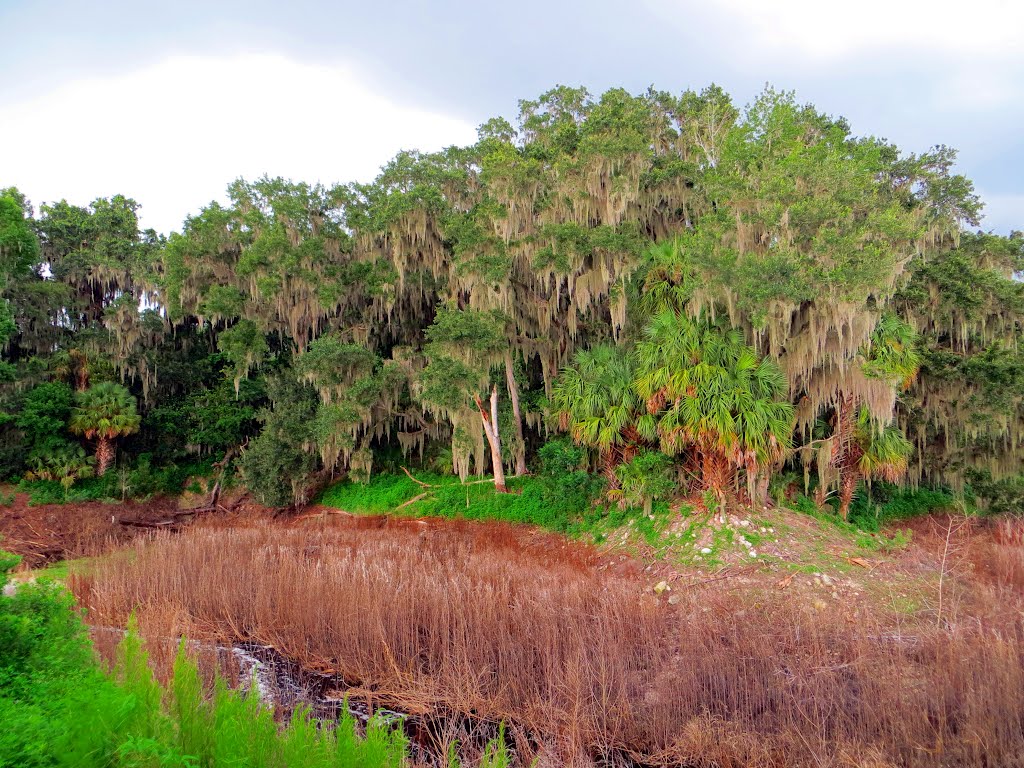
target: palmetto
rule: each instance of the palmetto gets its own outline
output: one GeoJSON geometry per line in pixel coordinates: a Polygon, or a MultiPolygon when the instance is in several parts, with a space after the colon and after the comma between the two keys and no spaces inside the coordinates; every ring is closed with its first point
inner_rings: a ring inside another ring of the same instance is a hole
{"type": "Polygon", "coordinates": [[[76,394],[69,424],[70,431],[91,440],[96,439],[97,475],[103,475],[114,459],[114,441],[119,437],[129,435],[139,430],[141,420],[137,410],[136,400],[124,386],[111,382],[102,382],[76,394]]]}
{"type": "Polygon", "coordinates": [[[761,471],[781,458],[790,443],[793,423],[793,408],[785,398],[787,383],[777,364],[759,358],[736,330],[723,329],[703,316],[694,320],[668,309],[652,318],[635,350],[635,390],[645,400],[648,413],[656,417],[656,430],[662,450],[670,455],[692,452],[704,488],[722,498],[740,470],[746,470],[749,492],[753,495],[755,481],[761,471]]]}
{"type": "Polygon", "coordinates": [[[619,484],[614,471],[616,466],[635,452],[639,443],[656,438],[655,419],[645,412],[642,401],[634,388],[633,365],[626,352],[617,347],[602,345],[577,353],[571,366],[562,371],[553,388],[553,409],[561,429],[568,431],[575,443],[595,449],[613,488],[619,484]]]}

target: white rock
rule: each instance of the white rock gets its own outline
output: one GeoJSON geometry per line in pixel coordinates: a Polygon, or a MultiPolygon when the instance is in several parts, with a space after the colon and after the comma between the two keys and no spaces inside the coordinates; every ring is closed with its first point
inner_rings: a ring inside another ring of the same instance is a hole
{"type": "Polygon", "coordinates": [[[16,593],[17,589],[17,585],[13,583],[8,583],[3,586],[2,594],[6,597],[13,597],[16,593]]]}
{"type": "Polygon", "coordinates": [[[758,556],[756,550],[751,549],[749,552],[750,557],[755,558],[758,556]]]}
{"type": "Polygon", "coordinates": [[[700,550],[702,554],[710,554],[712,551],[712,549],[708,547],[705,547],[700,550]]]}

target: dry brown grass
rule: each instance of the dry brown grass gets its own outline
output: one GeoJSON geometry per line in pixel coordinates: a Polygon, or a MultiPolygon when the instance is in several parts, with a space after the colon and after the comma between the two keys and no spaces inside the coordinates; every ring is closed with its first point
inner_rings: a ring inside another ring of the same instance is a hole
{"type": "Polygon", "coordinates": [[[94,623],[122,625],[134,609],[146,633],[258,640],[309,666],[333,671],[378,700],[416,712],[440,710],[511,723],[521,754],[535,752],[552,764],[627,763],[712,766],[1024,766],[1024,631],[1020,611],[997,627],[963,621],[953,625],[922,621],[899,629],[883,616],[851,622],[838,612],[816,610],[772,589],[738,594],[721,581],[681,592],[675,606],[652,594],[646,581],[615,573],[590,550],[500,525],[431,525],[411,523],[388,527],[195,529],[137,546],[137,557],[114,560],[72,584],[94,623]]]}

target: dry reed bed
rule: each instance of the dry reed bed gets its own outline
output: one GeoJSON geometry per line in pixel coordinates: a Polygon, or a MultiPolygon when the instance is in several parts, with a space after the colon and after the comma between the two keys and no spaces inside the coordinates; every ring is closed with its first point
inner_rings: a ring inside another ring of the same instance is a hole
{"type": "Polygon", "coordinates": [[[197,634],[263,641],[306,665],[335,670],[347,681],[411,711],[443,710],[512,723],[521,753],[534,751],[551,764],[624,763],[723,766],[1024,766],[1024,632],[1019,615],[996,631],[961,622],[957,629],[917,626],[912,636],[897,636],[883,619],[850,623],[829,611],[815,611],[769,589],[741,596],[720,583],[684,591],[676,606],[654,596],[645,582],[599,569],[591,552],[497,526],[453,526],[431,529],[408,527],[374,529],[196,529],[136,546],[137,557],[114,560],[72,584],[94,623],[122,625],[137,610],[144,632],[197,634]]]}

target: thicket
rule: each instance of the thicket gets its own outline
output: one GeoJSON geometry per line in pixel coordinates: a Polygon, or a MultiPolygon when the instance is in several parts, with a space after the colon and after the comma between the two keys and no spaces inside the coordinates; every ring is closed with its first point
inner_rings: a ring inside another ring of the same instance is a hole
{"type": "MultiPolygon", "coordinates": [[[[0,477],[29,478],[91,495],[108,468],[139,473],[132,494],[176,486],[142,476],[204,458],[224,481],[236,475],[267,505],[302,504],[338,475],[361,482],[398,463],[467,479],[491,475],[498,491],[516,487],[513,477],[541,468],[543,445],[564,432],[585,452],[579,471],[603,476],[610,502],[644,508],[675,493],[707,505],[765,501],[774,475],[807,469],[817,506],[856,515],[869,482],[961,490],[970,485],[982,508],[1018,507],[1024,433],[1024,284],[1015,279],[1024,264],[1024,238],[975,232],[982,204],[946,146],[911,155],[877,139],[856,136],[846,122],[769,88],[743,110],[713,86],[679,94],[557,88],[522,103],[515,122],[494,118],[480,127],[476,143],[435,153],[401,152],[368,184],[313,185],[269,178],[231,183],[226,204],[210,204],[168,236],[138,229],[138,202],[120,195],[81,206],[61,201],[34,207],[14,188],[0,194],[0,477]]],[[[589,482],[577,475],[570,507],[589,482]]]]}

